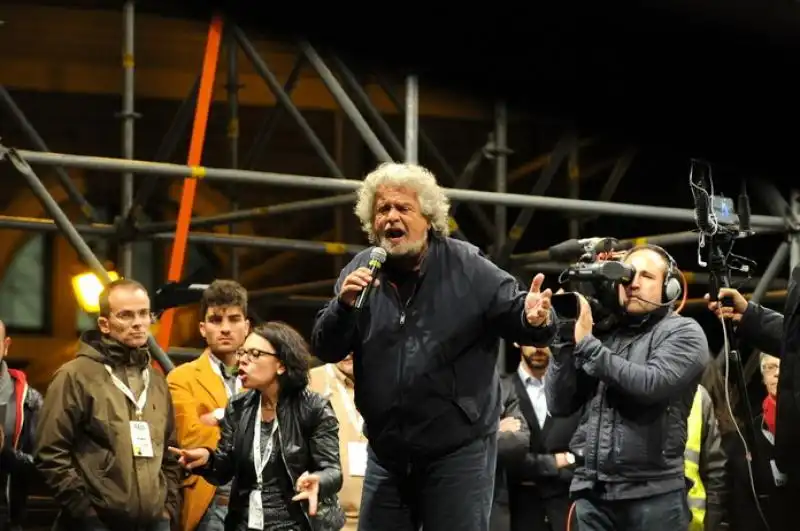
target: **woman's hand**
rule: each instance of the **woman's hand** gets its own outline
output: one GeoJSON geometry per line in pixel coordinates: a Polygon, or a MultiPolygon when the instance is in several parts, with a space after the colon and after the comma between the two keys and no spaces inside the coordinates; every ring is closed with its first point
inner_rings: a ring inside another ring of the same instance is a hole
{"type": "Polygon", "coordinates": [[[210,458],[210,454],[207,448],[181,449],[173,447],[168,447],[168,451],[177,456],[179,464],[187,470],[192,470],[196,468],[201,467],[207,464],[210,458]]]}
{"type": "Polygon", "coordinates": [[[299,493],[293,497],[292,501],[308,500],[308,512],[310,516],[315,516],[317,511],[318,496],[320,479],[318,475],[305,472],[298,478],[296,485],[296,491],[299,493]]]}

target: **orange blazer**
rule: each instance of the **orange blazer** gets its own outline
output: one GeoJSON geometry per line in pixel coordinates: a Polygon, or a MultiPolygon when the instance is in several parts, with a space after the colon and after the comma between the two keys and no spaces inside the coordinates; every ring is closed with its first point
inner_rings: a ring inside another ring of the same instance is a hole
{"type": "MultiPolygon", "coordinates": [[[[176,368],[168,374],[167,379],[175,409],[178,444],[183,448],[192,448],[203,447],[216,448],[220,437],[220,429],[202,424],[198,417],[219,408],[227,407],[228,398],[224,385],[220,377],[213,371],[208,354],[204,352],[200,357],[176,368]]],[[[193,473],[184,482],[180,531],[194,531],[200,522],[214,497],[217,488],[193,473]]]]}

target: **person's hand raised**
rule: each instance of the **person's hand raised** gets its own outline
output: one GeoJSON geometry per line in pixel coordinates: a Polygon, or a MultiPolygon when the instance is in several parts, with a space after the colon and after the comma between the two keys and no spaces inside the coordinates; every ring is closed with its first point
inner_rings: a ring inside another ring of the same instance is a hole
{"type": "Polygon", "coordinates": [[[540,273],[533,278],[530,290],[525,300],[525,312],[528,323],[532,326],[537,327],[549,324],[551,320],[552,296],[552,292],[549,288],[542,292],[541,287],[544,281],[544,275],[540,273]]]}
{"type": "Polygon", "coordinates": [[[317,512],[319,485],[320,479],[318,475],[305,472],[298,478],[295,488],[298,493],[291,499],[293,501],[308,500],[308,514],[311,516],[315,516],[317,512]]]}
{"type": "Polygon", "coordinates": [[[719,301],[710,301],[710,295],[706,294],[704,298],[707,302],[708,309],[715,313],[719,317],[733,320],[735,322],[741,321],[742,316],[747,309],[748,304],[746,298],[738,291],[731,288],[721,288],[717,297],[719,301]],[[719,303],[724,298],[728,298],[732,300],[733,306],[724,306],[719,303]]]}

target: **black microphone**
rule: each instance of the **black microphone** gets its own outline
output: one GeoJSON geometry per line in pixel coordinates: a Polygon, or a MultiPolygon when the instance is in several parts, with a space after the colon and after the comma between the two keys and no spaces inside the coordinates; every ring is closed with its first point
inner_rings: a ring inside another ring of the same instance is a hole
{"type": "Polygon", "coordinates": [[[710,215],[710,207],[711,197],[708,190],[707,163],[693,159],[692,158],[690,170],[690,183],[695,204],[695,220],[697,225],[701,232],[708,234],[713,232],[714,227],[710,215]],[[698,172],[698,176],[693,175],[696,170],[698,172]]]}
{"type": "Polygon", "coordinates": [[[548,255],[551,260],[558,261],[573,261],[585,253],[584,245],[577,239],[571,239],[552,246],[548,250],[548,255]]]}
{"type": "Polygon", "coordinates": [[[386,251],[380,247],[375,247],[371,250],[368,265],[370,273],[373,279],[361,292],[355,302],[354,308],[358,310],[362,309],[372,289],[377,272],[380,270],[387,257],[386,251]]]}
{"type": "Polygon", "coordinates": [[[741,192],[738,199],[738,212],[740,223],[740,231],[749,234],[752,232],[750,222],[751,213],[749,199],[747,194],[746,181],[742,180],[742,185],[741,192]]]}
{"type": "Polygon", "coordinates": [[[556,261],[571,261],[576,260],[586,253],[594,253],[607,252],[611,251],[618,242],[615,238],[599,237],[591,237],[593,238],[574,239],[570,239],[550,247],[548,253],[550,259],[556,261]]]}

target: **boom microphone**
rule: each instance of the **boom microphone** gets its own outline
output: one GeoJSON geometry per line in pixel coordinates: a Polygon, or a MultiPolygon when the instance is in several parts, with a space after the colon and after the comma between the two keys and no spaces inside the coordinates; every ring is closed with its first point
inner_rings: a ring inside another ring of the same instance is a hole
{"type": "Polygon", "coordinates": [[[595,238],[574,239],[570,239],[550,247],[548,253],[550,259],[556,261],[572,261],[578,259],[586,253],[591,253],[610,252],[618,242],[613,238],[609,238],[593,237],[595,238]]]}
{"type": "Polygon", "coordinates": [[[387,257],[386,251],[380,247],[373,247],[370,253],[370,258],[368,264],[369,271],[373,279],[361,292],[355,302],[354,309],[361,310],[373,287],[375,277],[385,261],[387,257]]]}

